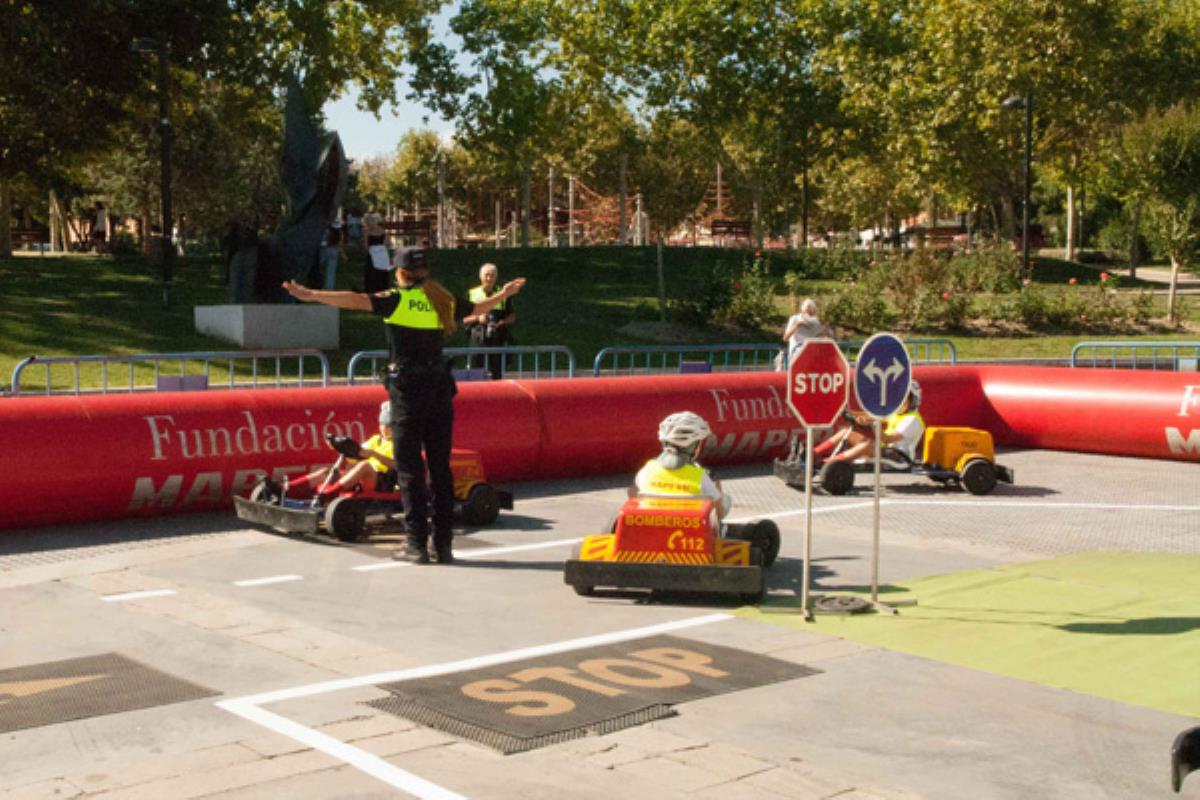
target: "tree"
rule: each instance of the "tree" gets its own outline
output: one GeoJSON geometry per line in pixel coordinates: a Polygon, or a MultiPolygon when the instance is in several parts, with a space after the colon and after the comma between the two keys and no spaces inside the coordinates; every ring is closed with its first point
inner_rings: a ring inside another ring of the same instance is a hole
{"type": "MultiPolygon", "coordinates": [[[[352,82],[360,86],[363,106],[374,109],[395,98],[395,84],[405,59],[428,43],[428,17],[441,6],[440,0],[261,0],[0,0],[0,213],[8,220],[9,181],[19,173],[47,184],[109,144],[141,110],[138,99],[152,96],[150,61],[131,50],[133,40],[151,36],[165,48],[176,87],[213,80],[230,90],[240,87],[260,104],[270,102],[291,72],[300,74],[309,108],[316,109],[352,82]]],[[[7,224],[0,227],[0,256],[11,252],[7,224]]],[[[197,124],[228,125],[228,121],[209,117],[197,124]]],[[[182,146],[186,143],[185,127],[175,124],[182,146]]],[[[187,110],[173,97],[172,112],[187,110]]]]}
{"type": "Polygon", "coordinates": [[[1180,103],[1163,112],[1152,111],[1143,118],[1124,127],[1108,164],[1115,183],[1124,186],[1127,196],[1140,201],[1152,234],[1159,242],[1170,260],[1172,268],[1168,302],[1168,321],[1177,322],[1176,301],[1180,268],[1193,262],[1200,247],[1200,103],[1180,103]]]}

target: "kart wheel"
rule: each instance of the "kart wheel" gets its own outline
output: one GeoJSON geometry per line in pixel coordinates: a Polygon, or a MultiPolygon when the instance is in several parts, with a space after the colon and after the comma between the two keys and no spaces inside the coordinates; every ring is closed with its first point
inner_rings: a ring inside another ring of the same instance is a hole
{"type": "MultiPolygon", "coordinates": [[[[572,585],[572,589],[577,595],[586,597],[594,595],[594,586],[586,585],[572,585]]],[[[573,549],[570,558],[572,560],[579,560],[582,552],[582,545],[576,544],[573,549]]]]}
{"type": "Polygon", "coordinates": [[[463,521],[471,525],[489,525],[497,519],[500,511],[500,499],[495,489],[490,484],[480,483],[471,488],[466,499],[462,505],[462,513],[463,521]]]}
{"type": "Polygon", "coordinates": [[[773,520],[758,520],[748,526],[747,537],[754,547],[758,548],[762,553],[763,561],[762,566],[769,567],[774,563],[779,553],[781,542],[779,528],[773,520]]]}
{"type": "Polygon", "coordinates": [[[831,495],[843,495],[847,493],[853,488],[855,477],[854,467],[850,462],[834,460],[825,463],[822,467],[820,473],[821,485],[825,492],[831,495]]]}
{"type": "Polygon", "coordinates": [[[265,478],[257,483],[250,492],[249,499],[252,502],[273,505],[279,504],[282,498],[279,493],[277,485],[265,478]]]}
{"type": "MultiPolygon", "coordinates": [[[[742,603],[749,605],[758,605],[762,600],[765,593],[765,582],[764,586],[757,592],[740,593],[739,598],[742,603]]],[[[752,545],[750,549],[750,564],[753,566],[765,567],[765,557],[763,552],[757,547],[752,545]]]]}
{"type": "Polygon", "coordinates": [[[365,509],[363,504],[351,497],[338,497],[333,500],[326,509],[324,519],[327,530],[339,540],[345,542],[353,542],[360,541],[363,537],[365,525],[365,509]]]}
{"type": "Polygon", "coordinates": [[[992,463],[984,459],[973,459],[964,466],[961,476],[961,482],[968,492],[974,495],[985,495],[993,490],[997,482],[996,470],[992,463]]]}

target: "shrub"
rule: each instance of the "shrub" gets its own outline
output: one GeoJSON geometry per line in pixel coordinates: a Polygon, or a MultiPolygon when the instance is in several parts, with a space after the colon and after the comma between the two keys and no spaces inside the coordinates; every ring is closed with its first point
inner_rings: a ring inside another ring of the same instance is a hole
{"type": "Polygon", "coordinates": [[[762,328],[770,324],[776,312],[774,302],[776,283],[770,276],[769,262],[757,254],[752,263],[732,282],[730,300],[724,320],[745,328],[762,328]]]}
{"type": "Polygon", "coordinates": [[[125,258],[138,256],[142,253],[136,239],[132,234],[124,230],[116,230],[113,234],[108,244],[108,252],[117,257],[125,258]]]}
{"type": "Polygon", "coordinates": [[[874,332],[889,327],[896,317],[886,300],[888,270],[883,263],[868,266],[846,281],[845,287],[835,291],[826,303],[825,318],[828,324],[852,331],[863,332],[874,332]]]}

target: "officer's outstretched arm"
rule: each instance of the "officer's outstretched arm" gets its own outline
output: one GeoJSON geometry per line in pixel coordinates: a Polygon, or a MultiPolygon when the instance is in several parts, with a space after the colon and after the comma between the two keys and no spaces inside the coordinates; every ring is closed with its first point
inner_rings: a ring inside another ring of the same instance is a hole
{"type": "Polygon", "coordinates": [[[371,307],[370,296],[366,294],[346,291],[334,291],[316,290],[302,285],[294,281],[285,281],[282,286],[292,297],[303,302],[315,302],[344,309],[370,311],[371,307]]]}

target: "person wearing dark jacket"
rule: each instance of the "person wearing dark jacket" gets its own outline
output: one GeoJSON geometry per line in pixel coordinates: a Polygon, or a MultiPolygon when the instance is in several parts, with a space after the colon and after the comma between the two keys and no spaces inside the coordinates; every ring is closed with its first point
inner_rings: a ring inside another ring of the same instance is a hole
{"type": "Polygon", "coordinates": [[[289,280],[282,287],[298,300],[353,310],[369,311],[383,318],[388,335],[390,356],[386,381],[392,416],[394,457],[403,504],[407,538],[405,550],[394,552],[393,558],[417,564],[430,564],[429,497],[425,482],[424,450],[433,496],[433,541],[438,563],[452,563],[453,478],[450,461],[454,413],[452,399],[457,390],[447,361],[443,356],[443,339],[464,316],[485,314],[495,305],[517,294],[526,281],[523,277],[510,281],[495,295],[478,303],[455,295],[429,277],[428,253],[421,248],[398,249],[394,259],[397,287],[372,294],[341,291],[314,290],[289,280]]]}

